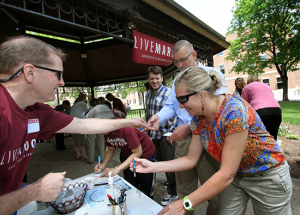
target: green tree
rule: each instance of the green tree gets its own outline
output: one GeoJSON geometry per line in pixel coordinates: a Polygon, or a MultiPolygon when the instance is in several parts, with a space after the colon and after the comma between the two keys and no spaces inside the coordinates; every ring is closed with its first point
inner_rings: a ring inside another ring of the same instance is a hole
{"type": "Polygon", "coordinates": [[[233,14],[233,18],[227,34],[237,33],[237,39],[231,41],[230,51],[225,60],[229,60],[238,62],[231,70],[240,73],[247,73],[250,75],[258,75],[264,73],[263,69],[267,67],[271,68],[275,66],[283,82],[283,101],[288,101],[288,79],[287,72],[295,71],[297,64],[300,60],[300,4],[299,0],[236,0],[235,6],[232,10],[233,14]],[[261,55],[266,54],[268,59],[262,59],[261,55]]]}
{"type": "MultiPolygon", "coordinates": [[[[75,101],[81,92],[83,92],[87,97],[89,101],[91,98],[91,88],[87,87],[64,87],[64,88],[63,92],[59,95],[60,102],[61,104],[63,100],[70,98],[74,98],[75,101]]],[[[96,93],[95,94],[96,96],[96,93]]]]}
{"type": "Polygon", "coordinates": [[[115,84],[97,87],[97,91],[106,92],[114,92],[118,94],[118,97],[120,97],[123,99],[125,99],[128,94],[132,93],[136,93],[136,92],[140,95],[141,95],[143,106],[145,107],[144,95],[146,91],[144,84],[148,81],[146,80],[142,80],[140,81],[115,84]]]}

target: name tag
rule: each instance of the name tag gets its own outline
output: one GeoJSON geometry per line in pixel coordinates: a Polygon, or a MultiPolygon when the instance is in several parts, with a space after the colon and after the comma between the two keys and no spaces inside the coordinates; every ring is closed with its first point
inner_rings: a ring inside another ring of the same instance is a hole
{"type": "Polygon", "coordinates": [[[162,97],[161,96],[157,96],[156,99],[159,103],[162,99],[162,97]]]}
{"type": "Polygon", "coordinates": [[[37,119],[29,119],[28,122],[28,134],[31,133],[38,132],[40,131],[39,120],[37,119]]]}

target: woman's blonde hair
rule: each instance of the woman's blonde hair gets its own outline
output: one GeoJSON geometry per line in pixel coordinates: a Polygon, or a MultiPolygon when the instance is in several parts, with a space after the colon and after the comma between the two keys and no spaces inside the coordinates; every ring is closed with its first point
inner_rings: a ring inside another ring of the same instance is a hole
{"type": "Polygon", "coordinates": [[[257,81],[259,82],[258,76],[254,75],[250,75],[247,80],[247,84],[251,84],[249,83],[257,81]]]}
{"type": "Polygon", "coordinates": [[[196,91],[197,92],[203,91],[204,90],[208,92],[208,93],[212,95],[222,86],[224,86],[222,83],[222,79],[215,70],[211,70],[208,75],[208,73],[202,68],[198,67],[190,67],[178,75],[175,81],[175,86],[179,85],[180,84],[184,84],[186,88],[187,91],[191,93],[196,91]]]}

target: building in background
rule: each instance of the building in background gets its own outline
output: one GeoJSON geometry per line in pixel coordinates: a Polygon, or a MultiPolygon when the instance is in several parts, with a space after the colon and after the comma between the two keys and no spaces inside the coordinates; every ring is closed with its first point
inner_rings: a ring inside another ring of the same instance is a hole
{"type": "MultiPolygon", "coordinates": [[[[237,62],[227,61],[224,58],[228,56],[229,49],[224,50],[224,51],[217,54],[213,56],[214,63],[214,67],[218,69],[224,73],[226,81],[227,89],[230,94],[235,90],[235,86],[234,82],[237,77],[242,77],[247,81],[248,74],[244,74],[242,73],[238,74],[234,72],[230,72],[232,68],[237,62]]],[[[280,76],[275,67],[269,68],[265,68],[265,73],[259,75],[259,79],[264,83],[268,84],[271,88],[273,92],[274,96],[276,100],[281,101],[282,99],[282,90],[283,86],[280,76]]],[[[299,70],[292,72],[288,72],[288,96],[289,100],[300,100],[300,62],[298,65],[299,70]]],[[[226,41],[234,40],[237,36],[236,34],[226,36],[226,41]]],[[[268,57],[266,54],[262,54],[261,57],[262,60],[268,57]]]]}

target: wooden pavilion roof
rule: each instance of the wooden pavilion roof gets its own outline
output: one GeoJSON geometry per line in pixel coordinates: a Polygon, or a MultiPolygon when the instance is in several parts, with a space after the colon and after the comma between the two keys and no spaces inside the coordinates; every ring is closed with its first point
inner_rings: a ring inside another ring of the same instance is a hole
{"type": "MultiPolygon", "coordinates": [[[[213,61],[213,55],[228,48],[229,44],[223,37],[172,0],[55,0],[12,0],[8,1],[0,0],[1,29],[0,34],[0,42],[4,41],[7,36],[19,35],[31,31],[69,39],[79,42],[77,43],[37,36],[36,37],[56,47],[60,47],[69,55],[64,65],[64,78],[66,86],[87,86],[91,87],[146,79],[146,70],[149,65],[135,63],[131,61],[131,53],[134,41],[131,30],[135,29],[141,32],[168,42],[173,43],[183,38],[189,40],[194,46],[198,53],[198,57],[212,67],[213,61]],[[99,42],[90,42],[103,39],[99,42]]],[[[172,65],[162,67],[165,74],[172,73],[176,68],[172,65]]]]}

